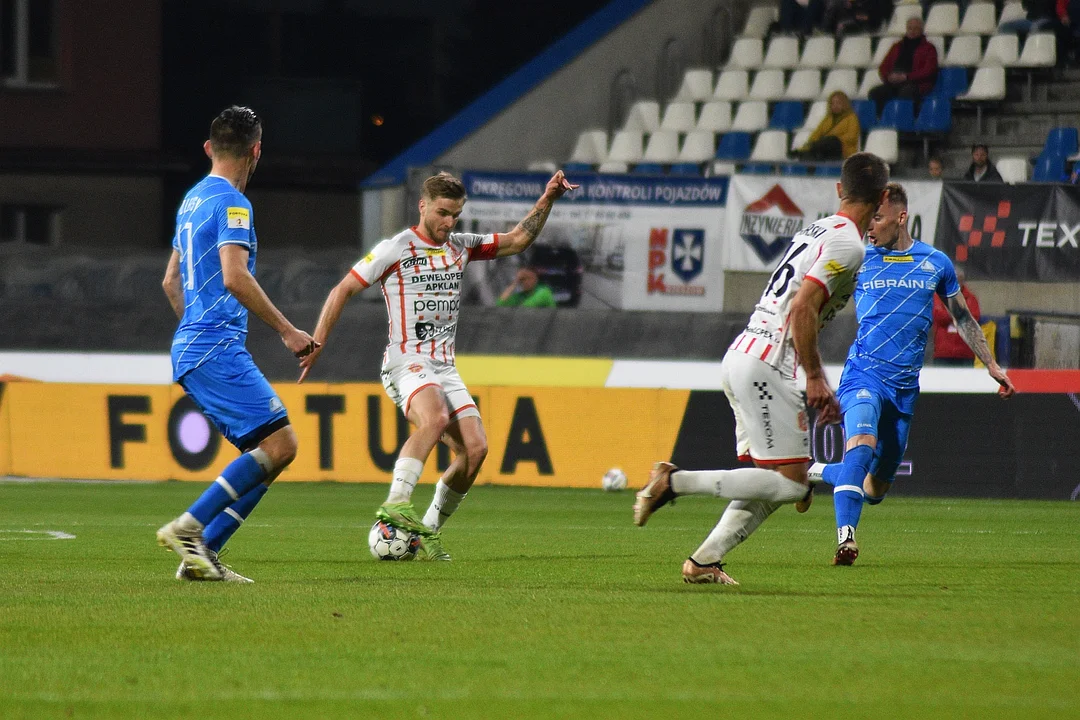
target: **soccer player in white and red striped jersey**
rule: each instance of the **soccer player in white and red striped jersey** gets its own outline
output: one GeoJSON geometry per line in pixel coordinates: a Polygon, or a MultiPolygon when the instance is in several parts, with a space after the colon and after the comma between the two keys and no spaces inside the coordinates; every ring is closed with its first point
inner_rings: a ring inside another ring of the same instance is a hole
{"type": "Polygon", "coordinates": [[[753,462],[756,467],[729,470],[683,471],[668,462],[656,462],[646,486],[635,496],[634,523],[642,527],[652,513],[681,494],[699,494],[732,499],[716,527],[702,545],[684,562],[682,571],[685,582],[738,584],[723,571],[722,557],[755,530],[780,504],[793,502],[804,513],[811,499],[808,472],[810,457],[806,404],[816,408],[820,422],[833,423],[839,420],[839,405],[823,371],[818,348],[818,332],[850,300],[864,256],[863,236],[884,196],[889,176],[887,164],[870,153],[858,153],[845,160],[838,189],[840,210],[834,215],[815,221],[798,232],[770,279],[746,327],[727,350],[721,366],[721,383],[735,416],[737,452],[741,460],[753,462]],[[795,382],[800,364],[806,377],[806,399],[795,382]]]}
{"type": "Polygon", "coordinates": [[[541,197],[527,216],[508,233],[485,235],[452,232],[467,198],[463,183],[445,171],[425,180],[419,204],[420,223],[378,243],[330,293],[322,309],[314,335],[321,344],[301,361],[300,383],[308,376],[349,298],[371,285],[380,285],[388,310],[389,336],[381,371],[384,388],[415,428],[403,446],[394,467],[389,495],[376,516],[389,524],[421,535],[421,559],[451,560],[441,544],[440,528],[457,508],[471,486],[487,454],[486,437],[478,409],[455,367],[455,342],[464,270],[467,263],[518,254],[526,250],[540,233],[555,201],[573,188],[560,170],[549,180],[541,197]],[[438,482],[433,500],[424,517],[420,518],[410,499],[428,456],[440,439],[449,445],[455,457],[438,482]]]}

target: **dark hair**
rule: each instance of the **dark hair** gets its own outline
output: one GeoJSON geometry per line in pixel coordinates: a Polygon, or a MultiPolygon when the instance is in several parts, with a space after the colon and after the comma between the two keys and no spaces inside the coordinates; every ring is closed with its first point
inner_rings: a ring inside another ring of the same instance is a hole
{"type": "Polygon", "coordinates": [[[850,156],[844,161],[841,172],[841,192],[843,198],[855,202],[870,204],[876,207],[889,180],[889,167],[879,156],[865,152],[859,152],[850,156]]]}
{"type": "Polygon", "coordinates": [[[932,162],[936,162],[944,167],[944,162],[941,156],[936,155],[932,155],[927,159],[927,164],[932,162]]]}
{"type": "Polygon", "coordinates": [[[445,198],[453,200],[465,200],[466,192],[463,182],[445,170],[426,179],[423,184],[422,197],[428,200],[434,200],[438,198],[445,198]]]}
{"type": "Polygon", "coordinates": [[[908,198],[905,189],[899,183],[893,182],[889,182],[885,188],[887,192],[886,201],[893,205],[898,205],[906,210],[908,206],[908,198]]]}
{"type": "Polygon", "coordinates": [[[223,111],[212,121],[210,131],[210,143],[214,152],[242,158],[260,140],[262,132],[261,120],[251,108],[239,106],[231,106],[223,111]]]}
{"type": "Polygon", "coordinates": [[[971,152],[974,153],[978,149],[982,149],[988,153],[989,153],[989,149],[987,145],[982,143],[977,143],[972,145],[971,152]]]}

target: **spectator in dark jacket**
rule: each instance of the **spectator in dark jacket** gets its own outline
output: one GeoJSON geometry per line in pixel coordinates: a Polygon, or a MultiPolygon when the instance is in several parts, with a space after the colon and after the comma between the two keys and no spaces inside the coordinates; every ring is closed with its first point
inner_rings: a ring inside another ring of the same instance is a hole
{"type": "Polygon", "coordinates": [[[963,179],[968,181],[981,182],[996,182],[1000,183],[1004,182],[1002,177],[993,164],[989,161],[988,147],[983,144],[977,144],[972,147],[972,163],[963,179]]]}
{"type": "Polygon", "coordinates": [[[891,0],[826,0],[822,28],[825,32],[836,35],[840,38],[851,34],[876,32],[892,9],[891,0]]]}
{"type": "Polygon", "coordinates": [[[913,17],[907,21],[905,37],[893,45],[879,67],[879,75],[885,84],[872,89],[869,94],[870,99],[874,101],[880,114],[887,102],[895,98],[912,99],[917,106],[922,97],[929,93],[935,84],[938,68],[937,49],[926,38],[923,33],[923,22],[919,17],[913,17]]]}
{"type": "Polygon", "coordinates": [[[1069,12],[1070,0],[1022,0],[1022,5],[1026,13],[1026,18],[1004,23],[997,31],[1001,33],[1017,33],[1023,36],[1033,32],[1053,32],[1056,37],[1057,60],[1059,65],[1064,64],[1068,58],[1072,43],[1071,17],[1069,12]]]}

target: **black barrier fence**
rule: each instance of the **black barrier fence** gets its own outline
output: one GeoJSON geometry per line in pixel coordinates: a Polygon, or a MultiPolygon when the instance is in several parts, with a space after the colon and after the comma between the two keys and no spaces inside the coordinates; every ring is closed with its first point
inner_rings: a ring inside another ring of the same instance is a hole
{"type": "MultiPolygon", "coordinates": [[[[925,496],[1039,499],[1076,499],[1080,492],[1080,409],[1080,397],[1076,394],[1024,394],[1005,401],[992,394],[924,394],[919,398],[904,460],[890,494],[898,496],[925,496]]],[[[734,419],[723,392],[692,391],[671,461],[687,469],[717,469],[743,466],[736,457],[734,442],[734,419]]],[[[823,426],[812,421],[812,452],[816,461],[837,462],[843,458],[844,436],[840,425],[823,426]]]]}
{"type": "Polygon", "coordinates": [[[1028,281],[1055,282],[1080,280],[1080,187],[1068,185],[1031,184],[1013,185],[957,182],[944,184],[934,243],[954,260],[965,264],[969,279],[1010,279],[1028,281]]]}

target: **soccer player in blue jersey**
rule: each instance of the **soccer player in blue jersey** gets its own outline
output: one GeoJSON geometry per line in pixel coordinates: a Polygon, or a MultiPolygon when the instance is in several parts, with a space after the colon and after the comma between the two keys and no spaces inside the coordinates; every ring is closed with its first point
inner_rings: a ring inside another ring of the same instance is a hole
{"type": "Polygon", "coordinates": [[[257,247],[251,202],[243,194],[260,158],[262,129],[258,116],[249,108],[232,106],[214,119],[204,149],[212,163],[210,174],[189,190],[179,208],[172,251],[162,286],[180,322],[174,336],[171,353],[174,378],[224,436],[242,452],[186,512],[157,531],[158,542],[183,558],[176,579],[252,582],[218,562],[218,552],[261,499],[269,485],[296,456],[297,439],[284,406],[245,348],[249,310],[277,331],[286,347],[300,359],[317,347],[311,336],[293,326],[268,298],[254,277],[257,247]]]}
{"type": "Polygon", "coordinates": [[[854,297],[859,330],[847,358],[837,391],[847,439],[845,455],[841,463],[812,465],[809,474],[812,481],[821,480],[833,486],[838,543],[833,565],[852,565],[859,553],[855,535],[864,502],[873,505],[880,503],[890,488],[906,448],[909,429],[919,391],[919,375],[931,322],[934,293],[942,296],[960,334],[1000,385],[999,394],[1008,399],[1016,392],[1009,378],[994,360],[980,326],[969,311],[949,257],[925,243],[913,240],[907,230],[907,196],[902,186],[891,182],[887,187],[887,197],[873,217],[867,235],[870,242],[856,284],[854,297]]]}

